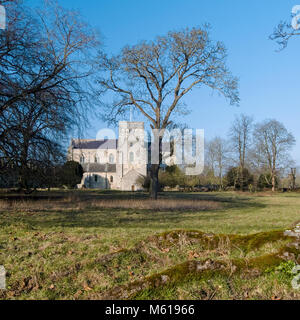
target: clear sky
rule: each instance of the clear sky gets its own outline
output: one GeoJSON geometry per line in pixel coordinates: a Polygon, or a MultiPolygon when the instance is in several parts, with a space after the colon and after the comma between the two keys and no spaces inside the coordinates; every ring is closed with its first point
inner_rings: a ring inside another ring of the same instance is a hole
{"type": "MultiPolygon", "coordinates": [[[[162,35],[171,30],[199,26],[206,22],[210,23],[212,27],[212,39],[223,41],[228,50],[228,65],[234,75],[240,78],[240,107],[231,107],[224,98],[205,90],[196,90],[184,100],[193,112],[183,121],[193,128],[205,129],[207,139],[217,135],[226,137],[231,122],[236,114],[245,113],[253,116],[257,122],[267,118],[274,118],[282,122],[294,135],[298,141],[293,153],[295,159],[300,165],[300,103],[299,99],[300,87],[300,61],[299,57],[300,45],[300,37],[291,40],[288,47],[284,51],[276,52],[278,45],[268,39],[274,28],[281,20],[289,19],[293,5],[300,4],[300,0],[232,0],[151,0],[58,0],[63,6],[80,10],[87,21],[93,26],[100,30],[104,37],[105,50],[110,53],[117,53],[125,44],[134,44],[142,40],[151,40],[157,35],[162,35]]],[[[87,134],[88,138],[95,138],[98,130],[105,126],[101,121],[94,120],[87,134]]],[[[38,4],[41,0],[26,0],[31,4],[38,4]]]]}

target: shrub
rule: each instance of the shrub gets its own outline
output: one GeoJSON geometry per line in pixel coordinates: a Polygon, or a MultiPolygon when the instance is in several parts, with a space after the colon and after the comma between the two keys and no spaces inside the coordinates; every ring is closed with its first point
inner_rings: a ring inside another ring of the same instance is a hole
{"type": "Polygon", "coordinates": [[[61,184],[66,186],[69,188],[75,188],[77,184],[80,184],[83,176],[83,169],[81,165],[77,162],[73,161],[68,161],[62,166],[60,174],[60,180],[61,184]]]}
{"type": "Polygon", "coordinates": [[[136,183],[140,184],[144,189],[148,191],[150,190],[151,180],[149,175],[145,176],[142,176],[142,175],[137,178],[136,183]]]}
{"type": "Polygon", "coordinates": [[[165,187],[169,187],[173,188],[177,186],[182,184],[184,181],[184,175],[180,168],[177,166],[176,165],[167,167],[166,168],[164,172],[160,172],[159,176],[159,180],[162,188],[165,187]]]}
{"type": "MultiPolygon", "coordinates": [[[[270,173],[260,174],[257,184],[257,185],[259,189],[271,189],[272,187],[272,177],[270,173]]],[[[278,180],[276,177],[276,189],[278,186],[278,180]]]]}
{"type": "Polygon", "coordinates": [[[242,171],[242,169],[238,167],[234,167],[229,170],[226,175],[227,186],[229,187],[233,187],[237,190],[245,190],[249,188],[249,185],[252,185],[254,180],[253,175],[252,176],[248,169],[244,168],[242,171]]]}

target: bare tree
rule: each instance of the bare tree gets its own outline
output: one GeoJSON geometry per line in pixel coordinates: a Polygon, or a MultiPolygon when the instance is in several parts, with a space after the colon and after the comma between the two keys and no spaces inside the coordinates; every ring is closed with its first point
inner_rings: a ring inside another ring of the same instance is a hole
{"type": "Polygon", "coordinates": [[[24,7],[17,1],[12,1],[12,5],[7,9],[8,15],[8,22],[6,30],[1,33],[0,42],[0,113],[24,98],[43,93],[55,89],[65,95],[67,100],[70,96],[70,90],[74,96],[80,94],[78,100],[82,100],[83,86],[78,88],[78,80],[83,79],[90,75],[93,69],[91,62],[89,49],[96,48],[98,44],[96,33],[83,23],[78,13],[66,10],[51,1],[46,1],[44,7],[35,13],[24,7]]]}
{"type": "Polygon", "coordinates": [[[12,162],[15,167],[20,168],[20,186],[25,187],[29,169],[47,156],[47,158],[55,159],[62,141],[72,127],[81,123],[85,120],[85,111],[89,105],[90,89],[88,85],[89,79],[93,74],[94,70],[93,66],[92,51],[99,46],[98,36],[81,18],[77,12],[66,10],[53,1],[45,1],[44,6],[36,11],[31,10],[23,5],[20,0],[6,1],[7,23],[7,28],[0,33],[0,157],[7,163],[12,162]]]}
{"type": "Polygon", "coordinates": [[[0,117],[0,126],[6,130],[5,139],[2,148],[6,156],[14,166],[14,168],[18,168],[19,176],[19,187],[22,189],[29,189],[29,182],[30,178],[37,167],[43,167],[47,163],[57,163],[64,159],[64,152],[61,144],[65,137],[69,128],[73,123],[71,116],[70,108],[60,106],[56,100],[54,104],[51,97],[48,97],[48,101],[42,104],[34,99],[20,102],[13,110],[8,109],[5,113],[6,119],[5,124],[0,117]]]}
{"type": "Polygon", "coordinates": [[[93,69],[90,49],[96,48],[99,44],[96,33],[83,22],[78,13],[66,10],[51,1],[46,1],[44,7],[36,12],[29,11],[17,4],[15,10],[16,14],[8,24],[7,28],[1,36],[1,46],[3,53],[1,57],[1,70],[0,97],[0,112],[11,106],[16,102],[25,98],[50,92],[52,89],[69,99],[72,93],[73,102],[82,101],[86,92],[83,84],[92,73],[93,69]],[[23,16],[18,16],[20,10],[23,16]]]}
{"type": "MultiPolygon", "coordinates": [[[[105,119],[114,120],[128,110],[131,105],[148,120],[153,130],[159,130],[159,135],[174,122],[174,113],[183,110],[180,103],[184,96],[196,88],[207,86],[217,91],[230,100],[232,104],[238,103],[238,80],[231,75],[226,66],[226,49],[222,43],[210,40],[208,26],[200,28],[187,29],[176,32],[170,32],[165,36],[161,36],[150,42],[145,41],[133,46],[126,46],[119,55],[109,58],[105,56],[101,56],[101,64],[104,70],[108,70],[107,75],[98,80],[102,90],[111,92],[115,96],[109,101],[105,119]]],[[[151,197],[157,199],[159,164],[151,164],[151,197]]]]}
{"type": "Polygon", "coordinates": [[[209,166],[218,177],[219,181],[220,188],[224,189],[223,179],[225,171],[228,169],[228,164],[230,157],[230,148],[228,142],[220,137],[216,137],[207,144],[206,149],[206,157],[209,163],[209,166]]]}
{"type": "Polygon", "coordinates": [[[261,165],[267,167],[272,178],[272,190],[274,193],[276,186],[276,178],[280,170],[285,169],[290,163],[290,157],[289,152],[292,147],[295,143],[295,139],[292,134],[287,131],[283,124],[275,120],[267,120],[261,123],[260,123],[255,126],[254,135],[254,143],[255,149],[260,160],[261,165]]]}
{"type": "Polygon", "coordinates": [[[270,40],[275,40],[280,47],[281,50],[287,47],[289,40],[294,37],[300,35],[300,28],[297,22],[298,17],[293,14],[292,14],[290,22],[286,21],[281,21],[275,28],[273,32],[270,36],[270,40]],[[293,27],[293,20],[295,21],[295,25],[293,27]]]}
{"type": "Polygon", "coordinates": [[[251,142],[251,136],[253,125],[253,118],[249,116],[243,114],[236,117],[235,120],[230,129],[230,137],[233,145],[233,149],[238,159],[238,165],[240,169],[240,178],[243,186],[243,173],[246,166],[246,160],[251,142]]]}

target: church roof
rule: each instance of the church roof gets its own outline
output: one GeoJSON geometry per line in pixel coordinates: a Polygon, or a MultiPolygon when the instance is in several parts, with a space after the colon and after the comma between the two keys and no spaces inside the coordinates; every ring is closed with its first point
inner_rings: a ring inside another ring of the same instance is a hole
{"type": "Polygon", "coordinates": [[[82,164],[83,170],[86,173],[104,173],[106,172],[111,173],[115,173],[116,171],[116,164],[108,164],[90,163],[84,163],[86,164],[82,164]]]}
{"type": "Polygon", "coordinates": [[[117,149],[118,140],[113,139],[110,139],[106,140],[73,140],[72,143],[72,148],[75,149],[88,150],[107,149],[117,149]]]}

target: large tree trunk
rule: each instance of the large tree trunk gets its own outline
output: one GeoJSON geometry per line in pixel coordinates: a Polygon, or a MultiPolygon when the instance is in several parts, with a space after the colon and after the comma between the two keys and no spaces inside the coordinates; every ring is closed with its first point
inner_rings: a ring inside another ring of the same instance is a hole
{"type": "MultiPolygon", "coordinates": [[[[162,138],[161,134],[157,135],[157,131],[154,135],[155,143],[158,143],[158,148],[159,156],[158,154],[159,160],[159,164],[151,163],[150,172],[150,178],[151,182],[150,187],[150,198],[156,200],[157,200],[158,196],[158,192],[160,187],[159,182],[159,173],[160,165],[162,162],[162,138]]],[[[154,163],[154,159],[152,159],[152,153],[151,156],[151,162],[153,161],[154,163]]]]}
{"type": "Polygon", "coordinates": [[[243,193],[245,191],[244,186],[244,169],[242,165],[239,169],[240,171],[240,177],[241,189],[243,193]]]}
{"type": "Polygon", "coordinates": [[[275,192],[276,188],[276,176],[273,172],[272,174],[272,192],[275,192]]]}
{"type": "Polygon", "coordinates": [[[19,191],[22,192],[27,192],[29,191],[28,178],[28,174],[26,166],[27,165],[23,163],[21,166],[20,170],[19,181],[19,191]]]}
{"type": "Polygon", "coordinates": [[[28,137],[24,136],[23,140],[24,140],[22,147],[21,145],[22,150],[21,150],[19,178],[19,190],[21,191],[25,190],[27,191],[29,190],[28,181],[29,176],[28,171],[28,143],[26,138],[28,137]]]}
{"type": "Polygon", "coordinates": [[[151,181],[150,188],[150,195],[151,199],[157,200],[158,196],[159,186],[159,180],[158,176],[159,174],[159,170],[160,166],[157,164],[153,164],[151,165],[150,174],[151,181]]]}

